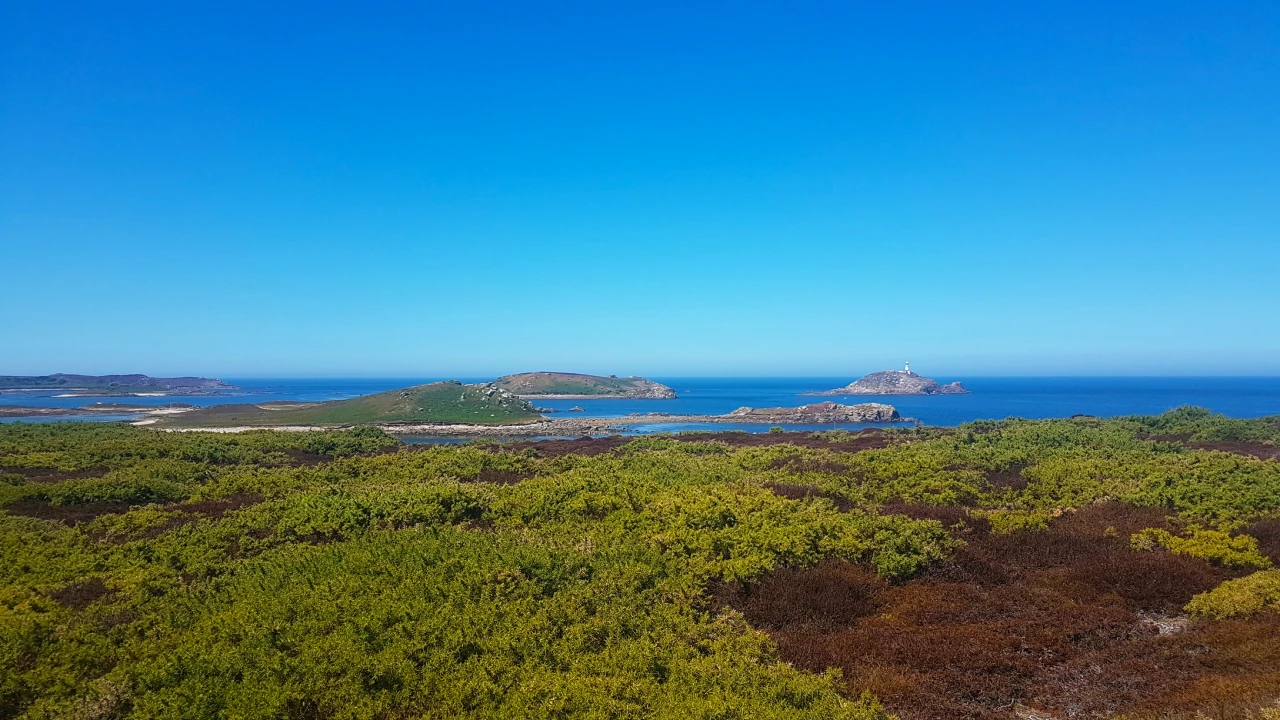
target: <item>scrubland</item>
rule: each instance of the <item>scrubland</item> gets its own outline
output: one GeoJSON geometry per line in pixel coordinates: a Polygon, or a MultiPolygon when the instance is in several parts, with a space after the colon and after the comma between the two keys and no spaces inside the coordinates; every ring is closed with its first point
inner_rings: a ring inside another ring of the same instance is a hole
{"type": "Polygon", "coordinates": [[[1276,419],[1234,420],[1187,407],[1155,417],[983,422],[947,429],[752,435],[729,433],[531,443],[408,446],[378,431],[179,433],[95,423],[0,426],[0,718],[756,718],[1273,717],[1280,690],[1280,429],[1276,419]]]}

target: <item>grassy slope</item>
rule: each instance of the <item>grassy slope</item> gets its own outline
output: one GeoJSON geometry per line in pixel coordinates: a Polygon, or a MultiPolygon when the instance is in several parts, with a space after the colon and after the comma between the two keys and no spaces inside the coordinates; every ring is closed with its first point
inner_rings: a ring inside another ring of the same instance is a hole
{"type": "Polygon", "coordinates": [[[511,392],[523,395],[596,395],[606,396],[625,395],[644,388],[644,380],[640,378],[617,378],[569,373],[535,372],[507,376],[497,379],[494,384],[511,392]]]}
{"type": "Polygon", "coordinates": [[[446,382],[412,387],[346,400],[301,404],[231,405],[215,406],[163,419],[157,426],[188,428],[211,427],[308,425],[343,425],[367,423],[426,422],[501,424],[531,422],[540,418],[528,403],[509,396],[503,398],[497,393],[489,394],[485,387],[446,382]]]}

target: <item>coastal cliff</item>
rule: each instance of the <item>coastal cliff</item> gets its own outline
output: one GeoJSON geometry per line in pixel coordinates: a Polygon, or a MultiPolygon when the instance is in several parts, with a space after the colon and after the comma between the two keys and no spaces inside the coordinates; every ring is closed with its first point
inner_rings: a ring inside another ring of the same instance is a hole
{"type": "Polygon", "coordinates": [[[943,385],[934,380],[909,371],[884,371],[869,374],[846,386],[827,391],[803,393],[812,396],[869,395],[927,395],[950,394],[970,394],[958,381],[943,385]]]}

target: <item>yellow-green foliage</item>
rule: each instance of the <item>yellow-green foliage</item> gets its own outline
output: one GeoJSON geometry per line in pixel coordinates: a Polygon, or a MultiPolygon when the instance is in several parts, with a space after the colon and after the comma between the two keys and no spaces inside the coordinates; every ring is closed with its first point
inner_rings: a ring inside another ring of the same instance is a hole
{"type": "Polygon", "coordinates": [[[990,524],[992,533],[997,534],[1006,534],[1018,531],[1035,531],[1048,529],[1048,523],[1053,516],[1050,512],[1040,511],[997,510],[985,513],[977,513],[981,517],[985,517],[990,524]]]}
{"type": "Polygon", "coordinates": [[[1254,442],[1276,445],[1280,438],[1280,417],[1274,416],[1258,420],[1236,419],[1213,413],[1203,408],[1184,406],[1157,416],[1133,416],[1122,419],[1154,434],[1173,435],[1189,435],[1191,440],[1208,442],[1219,441],[1254,442]]]}
{"type": "Polygon", "coordinates": [[[124,442],[105,452],[98,432],[70,426],[65,432],[18,438],[30,453],[55,452],[72,467],[111,461],[106,479],[56,483],[19,498],[79,504],[111,497],[136,507],[74,527],[0,513],[0,707],[12,708],[5,717],[37,718],[122,711],[135,718],[270,717],[316,715],[335,717],[642,717],[883,718],[877,702],[842,699],[835,678],[799,672],[779,662],[767,637],[746,626],[739,615],[708,612],[702,590],[710,579],[750,579],[782,564],[804,565],[828,556],[866,562],[898,578],[947,553],[955,545],[937,523],[837,511],[829,501],[792,501],[773,494],[722,444],[646,439],[614,456],[544,459],[465,446],[340,459],[313,467],[283,467],[279,455],[296,441],[289,433],[261,434],[239,462],[182,464],[173,457],[185,441],[217,455],[246,448],[198,435],[167,436],[131,429],[139,450],[127,461],[124,442]],[[182,488],[184,498],[204,502],[250,493],[264,501],[212,518],[187,513],[187,504],[124,492],[139,483],[164,481],[182,488]],[[106,591],[81,610],[53,600],[92,580],[106,591]],[[516,485],[474,483],[474,479],[494,470],[527,477],[516,485]]]}
{"type": "Polygon", "coordinates": [[[429,532],[374,534],[354,541],[320,547],[295,547],[252,565],[209,592],[174,606],[177,629],[146,659],[120,676],[120,683],[147,689],[135,702],[133,718],[282,717],[309,706],[343,718],[376,718],[389,714],[440,717],[710,717],[726,714],[742,717],[876,718],[874,707],[846,704],[834,693],[831,679],[804,675],[774,661],[766,637],[749,629],[737,615],[703,617],[686,600],[694,590],[683,578],[664,572],[661,557],[632,547],[554,550],[504,534],[494,537],[444,527],[429,532]]]}
{"type": "Polygon", "coordinates": [[[1219,619],[1251,615],[1265,610],[1280,611],[1280,570],[1263,570],[1242,578],[1227,581],[1210,591],[1196,595],[1186,607],[1187,612],[1197,617],[1219,619]]]}
{"type": "Polygon", "coordinates": [[[1135,549],[1152,550],[1160,546],[1175,554],[1187,555],[1225,566],[1264,568],[1270,567],[1271,561],[1261,554],[1256,538],[1243,534],[1232,536],[1229,532],[1193,526],[1189,527],[1187,536],[1178,536],[1159,528],[1147,528],[1131,536],[1131,544],[1135,549]]]}
{"type": "MultiPolygon", "coordinates": [[[[881,718],[876,702],[841,699],[838,678],[799,672],[778,661],[771,643],[736,616],[708,606],[704,588],[714,580],[753,580],[781,565],[805,566],[830,557],[865,563],[889,578],[904,579],[957,547],[939,523],[880,513],[885,504],[899,502],[962,505],[1009,532],[1043,527],[1057,510],[1109,499],[1162,509],[1192,521],[1223,526],[1280,509],[1280,464],[1144,439],[1151,432],[1203,432],[1262,439],[1269,424],[1185,413],[1162,419],[982,422],[958,428],[895,430],[891,447],[852,454],[837,452],[845,436],[830,434],[831,450],[782,445],[741,448],[661,437],[639,439],[608,455],[549,457],[476,444],[379,453],[399,443],[376,430],[312,433],[172,434],[95,422],[0,426],[0,467],[54,469],[83,475],[58,482],[30,481],[13,471],[0,482],[0,508],[19,502],[63,511],[90,506],[118,510],[74,527],[0,511],[0,719],[65,717],[380,717],[881,718]],[[823,494],[793,501],[770,491],[770,483],[815,485],[823,494]],[[987,475],[1020,467],[1026,487],[996,487],[987,475]],[[312,467],[293,466],[298,452],[336,458],[312,467]],[[496,477],[521,481],[503,485],[476,481],[496,477]]],[[[1238,538],[1226,537],[1216,560],[1251,556],[1238,538]]],[[[1187,543],[1218,547],[1193,534],[1187,543]]]]}

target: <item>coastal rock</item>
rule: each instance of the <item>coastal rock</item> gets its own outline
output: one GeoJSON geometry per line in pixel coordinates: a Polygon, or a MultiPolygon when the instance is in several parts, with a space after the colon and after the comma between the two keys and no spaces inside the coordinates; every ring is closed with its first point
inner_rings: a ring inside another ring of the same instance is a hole
{"type": "Polygon", "coordinates": [[[804,393],[813,396],[864,395],[927,395],[950,394],[970,394],[958,381],[943,385],[934,380],[906,370],[900,371],[885,371],[872,373],[844,387],[827,391],[804,393]]]}
{"type": "Polygon", "coordinates": [[[758,408],[742,407],[728,414],[727,418],[747,422],[772,422],[798,424],[818,424],[880,422],[892,422],[902,418],[894,406],[878,403],[865,403],[854,405],[847,405],[830,402],[823,402],[791,408],[758,408]]]}

